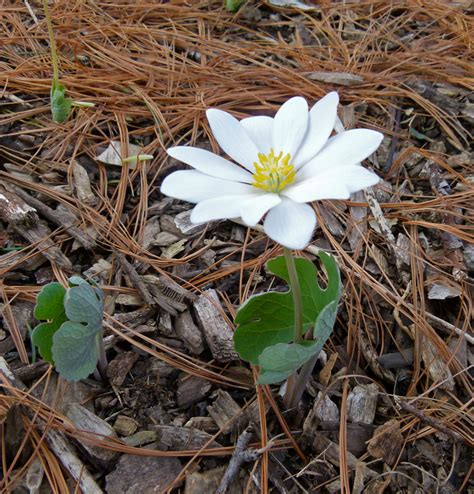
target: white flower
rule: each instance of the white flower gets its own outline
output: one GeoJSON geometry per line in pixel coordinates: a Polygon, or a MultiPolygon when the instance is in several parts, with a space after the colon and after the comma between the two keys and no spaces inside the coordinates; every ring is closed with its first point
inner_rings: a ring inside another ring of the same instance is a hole
{"type": "Polygon", "coordinates": [[[324,199],[348,199],[351,193],[376,184],[380,180],[376,174],[362,167],[360,163],[377,149],[384,137],[381,133],[366,129],[347,130],[331,137],[337,117],[338,94],[332,91],[315,104],[309,112],[305,98],[293,97],[281,106],[274,118],[263,116],[248,117],[240,121],[224,111],[213,109],[207,110],[207,117],[214,136],[223,151],[239,165],[233,163],[206,150],[185,146],[172,147],[167,151],[169,155],[191,166],[194,170],[177,171],[166,177],[161,186],[162,193],[175,198],[196,203],[191,215],[191,222],[200,223],[221,219],[241,218],[246,225],[254,226],[265,216],[263,227],[268,236],[285,247],[302,250],[309,242],[316,224],[315,212],[307,202],[324,199]]]}

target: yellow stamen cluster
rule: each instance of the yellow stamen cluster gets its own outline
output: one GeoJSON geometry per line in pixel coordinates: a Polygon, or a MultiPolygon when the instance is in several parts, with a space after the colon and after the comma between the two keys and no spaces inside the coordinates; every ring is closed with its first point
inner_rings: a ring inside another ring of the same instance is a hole
{"type": "Polygon", "coordinates": [[[283,155],[283,151],[276,155],[272,147],[269,154],[258,153],[259,162],[254,162],[255,172],[253,175],[253,186],[270,192],[277,193],[289,185],[294,182],[296,173],[294,166],[290,161],[290,154],[283,155]]]}

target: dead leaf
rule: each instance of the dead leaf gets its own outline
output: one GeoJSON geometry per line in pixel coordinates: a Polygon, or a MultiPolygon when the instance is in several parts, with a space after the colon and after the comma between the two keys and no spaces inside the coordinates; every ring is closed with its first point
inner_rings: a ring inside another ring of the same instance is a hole
{"type": "MultiPolygon", "coordinates": [[[[125,157],[120,141],[111,141],[108,148],[95,158],[102,163],[118,166],[122,166],[125,159],[136,156],[142,154],[142,150],[140,146],[134,144],[128,143],[128,153],[125,157]]],[[[137,163],[136,159],[129,162],[128,165],[131,170],[135,169],[137,163]]]]}

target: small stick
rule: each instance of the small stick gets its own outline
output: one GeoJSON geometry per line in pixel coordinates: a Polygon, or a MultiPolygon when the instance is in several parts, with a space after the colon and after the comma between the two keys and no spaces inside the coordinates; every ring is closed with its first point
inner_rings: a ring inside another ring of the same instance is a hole
{"type": "Polygon", "coordinates": [[[238,439],[231,459],[218,488],[215,492],[215,494],[225,494],[227,491],[230,485],[237,475],[242,464],[245,463],[257,460],[263,452],[272,446],[272,442],[270,441],[265,448],[248,450],[246,449],[253,435],[253,426],[249,425],[240,435],[238,439]]]}
{"type": "Polygon", "coordinates": [[[134,267],[130,264],[122,253],[117,252],[116,254],[121,265],[123,269],[142,296],[145,302],[151,307],[156,308],[157,303],[152,296],[147,288],[145,284],[141,279],[134,267]]]}
{"type": "Polygon", "coordinates": [[[96,243],[88,234],[83,232],[74,225],[76,223],[77,219],[75,215],[69,211],[55,210],[46,205],[19,187],[9,184],[8,186],[16,194],[28,204],[34,208],[46,218],[53,223],[63,228],[84,247],[89,250],[93,249],[96,245],[96,243]]]}
{"type": "Polygon", "coordinates": [[[462,436],[448,427],[443,424],[441,420],[428,416],[422,411],[413,405],[405,401],[398,398],[397,403],[400,408],[410,413],[422,421],[426,423],[432,427],[445,434],[456,442],[462,442],[466,444],[469,444],[462,436]]]}

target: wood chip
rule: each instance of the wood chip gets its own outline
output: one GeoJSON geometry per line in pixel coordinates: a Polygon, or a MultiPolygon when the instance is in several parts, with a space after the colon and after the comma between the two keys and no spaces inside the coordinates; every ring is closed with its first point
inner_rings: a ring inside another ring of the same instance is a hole
{"type": "Polygon", "coordinates": [[[25,478],[25,484],[31,494],[39,493],[40,489],[44,476],[44,469],[42,464],[39,458],[35,457],[30,464],[27,471],[25,478]]]}
{"type": "Polygon", "coordinates": [[[77,456],[74,450],[62,433],[51,428],[46,434],[46,440],[49,446],[60,462],[63,466],[65,470],[69,473],[79,489],[83,492],[89,494],[102,494],[103,492],[87,469],[85,465],[77,456]]]}
{"type": "Polygon", "coordinates": [[[182,408],[187,408],[191,405],[200,401],[205,397],[210,390],[212,386],[211,382],[186,374],[179,379],[177,393],[177,405],[182,408]]]}
{"type": "Polygon", "coordinates": [[[371,384],[355,386],[353,390],[349,393],[347,402],[348,414],[348,418],[352,423],[372,424],[375,417],[376,408],[378,399],[378,386],[374,383],[371,384]]]}
{"type": "MultiPolygon", "coordinates": [[[[313,443],[313,449],[319,454],[324,454],[325,458],[333,464],[339,467],[340,457],[340,450],[339,445],[326,438],[321,433],[316,433],[313,443]]],[[[363,469],[363,474],[364,478],[369,479],[380,476],[378,473],[370,469],[357,459],[353,454],[346,450],[346,459],[347,467],[354,470],[358,467],[363,469]]]]}
{"type": "Polygon", "coordinates": [[[142,245],[144,249],[148,249],[150,246],[157,245],[155,242],[157,236],[160,232],[160,220],[159,216],[153,216],[147,220],[146,224],[145,224],[143,236],[142,245]]]}
{"type": "MultiPolygon", "coordinates": [[[[187,473],[186,477],[184,494],[195,494],[212,493],[216,492],[227,467],[220,467],[202,472],[191,472],[187,473]]],[[[237,476],[229,487],[227,494],[241,494],[245,492],[249,494],[256,494],[261,491],[257,489],[252,485],[248,486],[248,475],[242,468],[237,476]]]]}
{"type": "Polygon", "coordinates": [[[207,444],[207,447],[212,448],[216,448],[221,446],[218,442],[212,439],[212,435],[204,431],[187,427],[172,426],[164,425],[150,425],[149,428],[157,434],[155,445],[157,449],[164,451],[172,450],[173,451],[180,451],[200,448],[207,444]]]}
{"type": "Polygon", "coordinates": [[[204,351],[204,344],[202,332],[195,324],[189,311],[184,312],[179,314],[176,320],[176,332],[178,336],[184,343],[186,348],[193,354],[198,355],[204,351]]]}
{"type": "Polygon", "coordinates": [[[311,73],[307,76],[309,80],[314,80],[326,83],[347,86],[351,86],[361,84],[365,81],[361,76],[354,74],[342,72],[324,72],[320,71],[311,73]]]}
{"type": "Polygon", "coordinates": [[[339,410],[337,406],[330,398],[326,393],[319,392],[316,398],[313,406],[313,410],[315,415],[320,421],[327,422],[339,422],[339,410]]]}
{"type": "MultiPolygon", "coordinates": [[[[100,443],[108,438],[118,438],[115,430],[105,421],[78,403],[73,403],[66,408],[66,415],[76,428],[82,431],[89,431],[91,438],[100,443]]],[[[93,458],[104,461],[111,461],[116,458],[117,454],[116,452],[105,448],[101,448],[100,445],[92,445],[81,439],[81,436],[75,436],[76,440],[78,440],[84,448],[93,458]]]]}
{"type": "MultiPolygon", "coordinates": [[[[149,457],[124,454],[121,457],[114,471],[106,476],[106,491],[110,494],[131,494],[135,493],[146,494],[156,494],[165,492],[166,486],[175,480],[179,475],[181,471],[181,463],[177,458],[149,457]]],[[[180,481],[174,485],[179,488],[180,481]]],[[[90,491],[83,491],[88,494],[90,491]]]]}
{"type": "Polygon", "coordinates": [[[376,429],[372,438],[368,444],[367,450],[370,455],[375,458],[384,460],[389,465],[393,465],[396,461],[400,453],[404,440],[400,430],[400,424],[398,420],[393,419],[380,426],[376,429]]]}
{"type": "Polygon", "coordinates": [[[120,353],[108,364],[107,369],[107,376],[112,384],[116,386],[121,386],[125,380],[126,377],[139,357],[138,353],[131,351],[120,353]]]}
{"type": "Polygon", "coordinates": [[[159,232],[153,240],[152,245],[155,246],[164,247],[168,247],[176,243],[179,239],[177,236],[169,232],[159,232]]]}
{"type": "Polygon", "coordinates": [[[216,398],[212,405],[207,407],[210,416],[212,417],[224,434],[231,432],[236,427],[238,419],[241,415],[241,408],[228,392],[219,389],[215,394],[216,398]]]}
{"type": "Polygon", "coordinates": [[[124,415],[118,415],[113,426],[115,432],[121,436],[125,436],[126,437],[130,436],[135,433],[138,427],[138,423],[132,418],[124,415]]]}
{"type": "Polygon", "coordinates": [[[203,292],[193,304],[198,323],[204,335],[213,356],[217,361],[226,362],[238,359],[238,354],[234,351],[233,336],[233,332],[230,326],[224,318],[222,314],[223,310],[216,291],[212,288],[203,292]]]}
{"type": "Polygon", "coordinates": [[[200,416],[196,416],[198,417],[193,417],[187,421],[183,426],[201,430],[213,434],[219,430],[219,428],[216,423],[212,417],[200,416]]]}
{"type": "Polygon", "coordinates": [[[87,205],[93,206],[97,204],[98,200],[97,196],[93,193],[90,182],[89,176],[85,168],[76,161],[72,161],[71,165],[73,173],[73,181],[77,197],[79,201],[87,205]]]}
{"type": "Polygon", "coordinates": [[[206,225],[200,224],[192,223],[190,218],[192,210],[187,210],[189,211],[184,211],[180,213],[175,216],[174,221],[175,225],[182,234],[187,235],[192,235],[204,229],[206,225]]]}
{"type": "Polygon", "coordinates": [[[9,184],[9,188],[22,199],[49,221],[65,229],[75,240],[77,242],[85,248],[90,250],[96,246],[94,239],[85,231],[75,226],[78,220],[76,216],[63,204],[59,204],[55,210],[51,208],[19,187],[9,184]]]}
{"type": "Polygon", "coordinates": [[[55,244],[51,238],[52,233],[48,227],[43,223],[40,220],[35,209],[30,206],[15,194],[8,191],[0,184],[0,219],[8,223],[24,238],[32,244],[36,244],[36,249],[45,257],[53,263],[57,264],[61,268],[67,271],[72,271],[72,265],[70,261],[55,244]]]}
{"type": "Polygon", "coordinates": [[[421,334],[420,339],[420,351],[422,360],[432,380],[438,384],[440,389],[451,391],[454,389],[455,383],[451,372],[444,359],[440,359],[438,349],[429,338],[421,334]]]}

